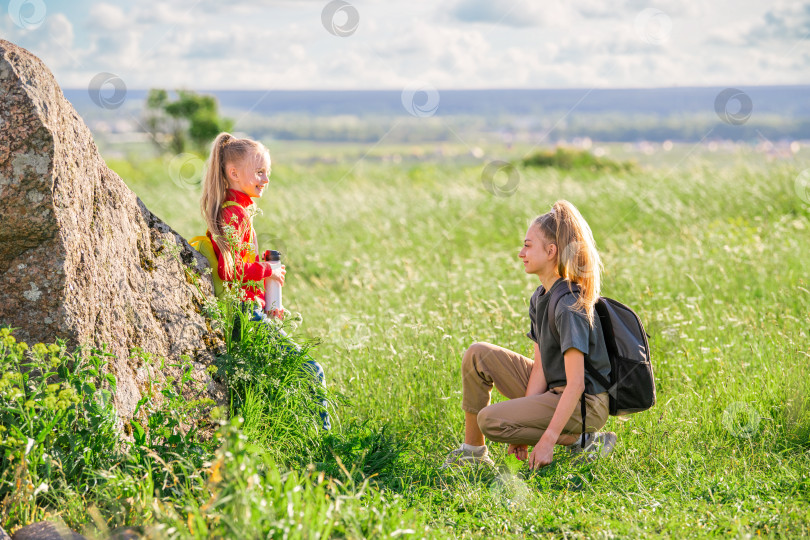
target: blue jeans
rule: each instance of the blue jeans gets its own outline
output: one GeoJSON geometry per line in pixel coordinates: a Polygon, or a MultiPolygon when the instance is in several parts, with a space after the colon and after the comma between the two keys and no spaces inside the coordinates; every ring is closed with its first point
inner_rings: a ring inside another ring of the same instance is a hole
{"type": "MultiPolygon", "coordinates": [[[[310,358],[300,367],[302,369],[315,377],[321,386],[325,388],[325,376],[323,368],[316,360],[310,358]]],[[[331,430],[331,424],[329,416],[326,408],[327,404],[326,400],[322,398],[319,400],[320,408],[319,414],[322,421],[323,430],[331,430]]],[[[284,340],[283,346],[287,352],[301,352],[300,346],[290,339],[282,329],[278,329],[279,334],[284,340]]],[[[260,321],[270,325],[271,323],[265,312],[258,307],[253,310],[251,321],[260,321]]],[[[317,395],[314,399],[318,400],[317,395]]]]}

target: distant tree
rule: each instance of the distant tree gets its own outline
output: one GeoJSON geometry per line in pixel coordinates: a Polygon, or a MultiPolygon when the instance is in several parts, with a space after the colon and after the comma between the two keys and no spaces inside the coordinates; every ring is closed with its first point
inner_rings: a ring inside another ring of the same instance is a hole
{"type": "Polygon", "coordinates": [[[204,154],[206,150],[206,146],[219,132],[232,130],[233,120],[220,117],[216,97],[200,94],[187,90],[177,90],[177,99],[171,102],[167,91],[163,89],[151,89],[148,94],[146,104],[145,119],[148,129],[155,135],[154,140],[161,152],[166,151],[166,144],[171,152],[176,153],[192,150],[204,154]]]}

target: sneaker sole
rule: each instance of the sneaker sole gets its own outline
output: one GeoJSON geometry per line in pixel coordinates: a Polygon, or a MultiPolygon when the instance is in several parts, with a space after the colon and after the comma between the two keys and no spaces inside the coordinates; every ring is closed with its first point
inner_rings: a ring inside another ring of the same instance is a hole
{"type": "Polygon", "coordinates": [[[454,462],[449,463],[445,463],[439,467],[440,470],[444,470],[454,466],[459,467],[474,465],[486,465],[491,467],[495,467],[495,462],[488,458],[484,459],[466,457],[468,458],[461,458],[454,462]]]}
{"type": "Polygon", "coordinates": [[[617,435],[611,432],[603,433],[604,436],[597,439],[587,445],[587,446],[574,454],[575,458],[573,461],[575,464],[590,463],[598,458],[607,456],[612,452],[617,442],[617,435]]]}

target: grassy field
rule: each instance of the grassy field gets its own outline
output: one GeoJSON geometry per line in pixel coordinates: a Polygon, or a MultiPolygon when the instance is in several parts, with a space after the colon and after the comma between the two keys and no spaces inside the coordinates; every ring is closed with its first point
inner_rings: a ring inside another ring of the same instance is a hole
{"type": "MultiPolygon", "coordinates": [[[[771,163],[738,153],[724,162],[688,156],[670,166],[645,166],[638,172],[615,174],[521,168],[514,193],[483,188],[480,165],[389,163],[345,160],[334,164],[285,164],[284,155],[272,148],[274,163],[270,189],[259,204],[263,212],[254,222],[262,248],[282,248],[288,268],[285,307],[301,314],[302,323],[291,331],[299,342],[319,342],[311,353],[325,366],[329,387],[343,396],[333,412],[336,433],[345,433],[348,476],[335,478],[358,527],[320,533],[347,536],[410,537],[597,537],[810,536],[810,276],[810,204],[795,180],[810,163],[805,158],[771,163]],[[527,302],[539,281],[525,275],[517,257],[527,223],[560,197],[575,203],[590,223],[606,267],[603,294],[620,300],[638,311],[650,335],[659,400],[651,411],[609,420],[606,429],[617,432],[620,443],[609,457],[589,465],[575,465],[559,451],[552,465],[535,473],[505,454],[505,445],[489,445],[500,470],[439,471],[437,467],[462,438],[460,358],[471,342],[488,341],[529,355],[527,302]],[[385,454],[384,467],[373,462],[385,454]]],[[[199,185],[172,177],[165,162],[109,160],[148,207],[187,238],[204,232],[198,209],[199,185]]],[[[325,481],[277,480],[272,472],[267,480],[290,497],[288,536],[315,537],[313,522],[332,519],[320,513],[325,481]]],[[[198,536],[189,520],[173,518],[170,536],[198,536]]],[[[284,537],[283,529],[264,524],[255,536],[284,537]]]]}
{"type": "MultiPolygon", "coordinates": [[[[520,170],[516,193],[492,193],[482,188],[481,167],[368,165],[363,162],[308,167],[284,166],[284,155],[276,155],[270,191],[259,204],[264,213],[254,221],[262,245],[280,245],[287,255],[286,305],[304,316],[295,336],[322,341],[315,354],[326,367],[330,384],[350,400],[336,412],[341,424],[358,420],[397,435],[402,465],[381,483],[419,510],[428,525],[459,536],[550,533],[595,536],[674,535],[810,535],[810,393],[808,352],[810,232],[807,202],[797,193],[795,178],[803,168],[801,161],[769,164],[737,155],[721,166],[697,157],[673,166],[620,175],[594,175],[585,171],[520,170]],[[510,481],[437,472],[436,467],[462,436],[459,364],[464,349],[474,341],[489,341],[528,355],[527,300],[539,282],[523,273],[516,256],[528,221],[560,197],[577,205],[591,225],[606,266],[604,293],[636,308],[650,332],[659,401],[652,411],[608,421],[620,442],[612,457],[592,466],[572,466],[562,455],[550,468],[534,474],[505,457],[503,444],[491,446],[510,481]]],[[[150,207],[187,237],[203,228],[194,211],[197,193],[192,185],[177,202],[178,189],[153,174],[131,185],[150,207]]]]}

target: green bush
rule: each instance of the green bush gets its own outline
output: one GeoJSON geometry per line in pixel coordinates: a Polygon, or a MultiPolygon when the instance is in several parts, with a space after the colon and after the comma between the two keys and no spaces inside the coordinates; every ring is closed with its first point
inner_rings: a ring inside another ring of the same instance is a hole
{"type": "Polygon", "coordinates": [[[95,482],[93,471],[109,466],[117,454],[116,420],[111,398],[115,388],[115,378],[104,371],[109,353],[95,348],[84,355],[79,352],[67,355],[63,342],[47,345],[39,343],[29,349],[26,343],[17,343],[9,328],[1,328],[0,333],[0,435],[0,504],[2,519],[25,521],[38,517],[37,506],[40,502],[45,505],[54,500],[54,490],[67,488],[83,494],[91,489],[95,482]]]}
{"type": "MultiPolygon", "coordinates": [[[[0,333],[0,439],[0,519],[5,526],[32,522],[51,514],[63,514],[66,519],[82,520],[88,505],[110,505],[98,495],[109,491],[109,478],[123,475],[148,481],[145,485],[153,486],[153,495],[180,495],[190,477],[200,476],[197,470],[213,454],[215,441],[197,428],[206,425],[206,414],[212,403],[209,399],[186,400],[181,394],[190,380],[191,364],[186,358],[180,366],[183,374],[180,381],[159,382],[151,378],[130,422],[125,427],[132,437],[131,441],[122,440],[116,425],[118,421],[112,400],[116,387],[115,377],[106,371],[108,358],[113,355],[104,349],[80,349],[68,354],[63,341],[48,345],[40,343],[31,347],[15,339],[10,328],[1,328],[0,333]],[[74,508],[75,514],[65,511],[74,508]]],[[[136,349],[135,354],[148,366],[163,370],[165,362],[157,363],[148,355],[136,349]]]]}
{"type": "Polygon", "coordinates": [[[629,161],[618,161],[603,157],[596,156],[588,151],[558,147],[554,151],[548,150],[539,151],[523,159],[522,164],[527,167],[546,167],[564,170],[586,170],[594,172],[604,171],[609,172],[631,172],[637,169],[636,163],[629,161]]]}

